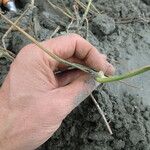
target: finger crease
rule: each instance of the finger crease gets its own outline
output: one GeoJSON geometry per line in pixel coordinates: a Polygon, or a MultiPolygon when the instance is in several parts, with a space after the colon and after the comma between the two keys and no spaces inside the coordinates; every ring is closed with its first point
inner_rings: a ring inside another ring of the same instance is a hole
{"type": "Polygon", "coordinates": [[[90,56],[90,54],[92,51],[92,46],[88,51],[84,58],[83,59],[85,62],[86,64],[90,56]]]}

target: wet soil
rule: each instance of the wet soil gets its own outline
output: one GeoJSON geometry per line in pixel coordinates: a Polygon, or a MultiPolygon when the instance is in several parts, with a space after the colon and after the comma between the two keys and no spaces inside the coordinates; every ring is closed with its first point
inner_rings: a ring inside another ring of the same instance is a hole
{"type": "MultiPolygon", "coordinates": [[[[41,146],[38,150],[117,150],[150,150],[150,76],[149,72],[144,74],[127,80],[125,82],[136,87],[132,87],[120,82],[110,83],[98,88],[93,93],[99,104],[105,113],[113,132],[113,136],[109,134],[105,125],[95,106],[90,98],[88,98],[75,109],[63,122],[61,126],[58,130],[46,143],[41,146]]],[[[150,64],[150,5],[148,0],[94,0],[93,3],[102,14],[93,13],[89,13],[89,31],[87,37],[88,40],[103,53],[107,54],[110,60],[116,67],[116,74],[118,74],[150,64]]],[[[58,25],[60,26],[60,30],[55,36],[66,34],[66,29],[70,22],[70,20],[57,10],[54,9],[49,6],[46,1],[37,0],[36,3],[37,7],[29,11],[22,19],[19,25],[27,31],[30,35],[34,36],[37,40],[42,41],[49,38],[58,25]]],[[[17,31],[13,30],[8,36],[6,43],[8,49],[17,54],[21,48],[30,42],[17,31]]],[[[1,85],[8,71],[11,62],[6,58],[2,57],[0,60],[0,83],[1,85]]],[[[5,15],[14,21],[27,6],[27,1],[22,1],[24,2],[19,10],[18,15],[13,16],[8,11],[5,15]]],[[[8,26],[1,18],[0,21],[0,37],[2,37],[8,26]]],[[[73,2],[66,0],[65,3],[68,8],[72,9],[73,2]]],[[[86,33],[86,29],[83,25],[80,34],[85,37],[86,33]]],[[[53,1],[58,6],[63,7],[61,0],[53,1]]],[[[74,32],[75,25],[67,32],[74,32]]],[[[83,11],[81,8],[80,15],[82,15],[83,11]]],[[[2,44],[0,40],[0,45],[2,44]]]]}

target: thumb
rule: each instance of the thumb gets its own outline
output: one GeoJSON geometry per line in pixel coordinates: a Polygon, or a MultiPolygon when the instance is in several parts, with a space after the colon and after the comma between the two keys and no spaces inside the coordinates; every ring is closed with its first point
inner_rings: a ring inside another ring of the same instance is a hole
{"type": "Polygon", "coordinates": [[[77,79],[68,85],[67,86],[56,89],[54,93],[56,93],[55,96],[55,101],[57,109],[57,112],[63,116],[64,116],[63,119],[67,115],[77,106],[86,98],[90,95],[93,90],[98,87],[99,83],[95,81],[92,77],[84,73],[83,75],[82,75],[77,79]]]}

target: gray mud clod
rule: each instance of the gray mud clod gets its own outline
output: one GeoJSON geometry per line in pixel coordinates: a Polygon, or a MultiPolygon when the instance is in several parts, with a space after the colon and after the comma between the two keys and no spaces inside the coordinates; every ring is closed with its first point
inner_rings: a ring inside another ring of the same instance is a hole
{"type": "Polygon", "coordinates": [[[92,26],[93,30],[92,31],[98,34],[108,35],[112,33],[115,29],[115,23],[114,19],[110,17],[105,14],[100,14],[95,18],[93,20],[92,26]]]}
{"type": "MultiPolygon", "coordinates": [[[[37,150],[150,150],[150,73],[143,74],[144,75],[126,80],[126,83],[135,86],[135,88],[119,82],[106,84],[103,88],[100,87],[95,90],[93,94],[99,104],[104,112],[114,135],[110,135],[102,119],[90,97],[83,102],[74,110],[67,117],[63,122],[61,126],[55,134],[44,144],[37,150]]],[[[90,13],[88,17],[89,21],[89,25],[87,39],[102,52],[106,54],[111,62],[115,65],[118,74],[146,65],[150,64],[150,0],[96,0],[92,4],[102,13],[90,13]]],[[[60,26],[60,29],[55,36],[65,34],[71,20],[69,19],[61,13],[48,5],[46,1],[36,0],[35,3],[36,8],[33,11],[29,10],[19,23],[19,26],[35,38],[40,41],[50,38],[57,26],[60,26]]],[[[6,38],[6,43],[7,49],[11,50],[13,53],[17,54],[22,47],[30,42],[16,30],[12,30],[6,38]]],[[[0,85],[9,71],[9,67],[11,63],[6,57],[0,57],[0,85]]],[[[29,0],[23,1],[22,6],[19,10],[18,14],[14,17],[8,12],[4,14],[14,22],[19,15],[24,11],[30,1],[29,0]]],[[[2,37],[9,27],[7,23],[0,17],[0,37],[2,37]]],[[[74,12],[72,5],[73,1],[66,0],[64,3],[71,12],[74,12]]],[[[61,0],[50,0],[55,4],[61,8],[64,8],[61,0]]],[[[86,32],[86,27],[84,22],[82,32],[86,32]]],[[[81,14],[83,14],[83,9],[79,7],[81,14]]],[[[86,0],[81,1],[86,4],[86,0]]],[[[2,47],[2,43],[0,40],[0,44],[2,47]]]]}

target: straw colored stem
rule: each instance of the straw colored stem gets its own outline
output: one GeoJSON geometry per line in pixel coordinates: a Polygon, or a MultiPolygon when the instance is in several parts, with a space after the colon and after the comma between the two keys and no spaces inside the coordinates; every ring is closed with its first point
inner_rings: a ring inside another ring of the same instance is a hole
{"type": "Polygon", "coordinates": [[[46,1],[55,9],[57,9],[61,12],[66,16],[71,19],[74,17],[72,16],[64,11],[64,10],[55,5],[51,2],[48,0],[46,1]]]}
{"type": "Polygon", "coordinates": [[[82,18],[82,22],[84,22],[84,20],[85,20],[90,9],[91,3],[92,5],[92,0],[89,0],[87,7],[84,13],[82,18]]]}
{"type": "Polygon", "coordinates": [[[113,133],[109,125],[109,123],[108,123],[103,111],[96,100],[92,94],[90,95],[93,101],[96,106],[98,111],[101,115],[105,123],[110,134],[112,135],[113,133]]]}

